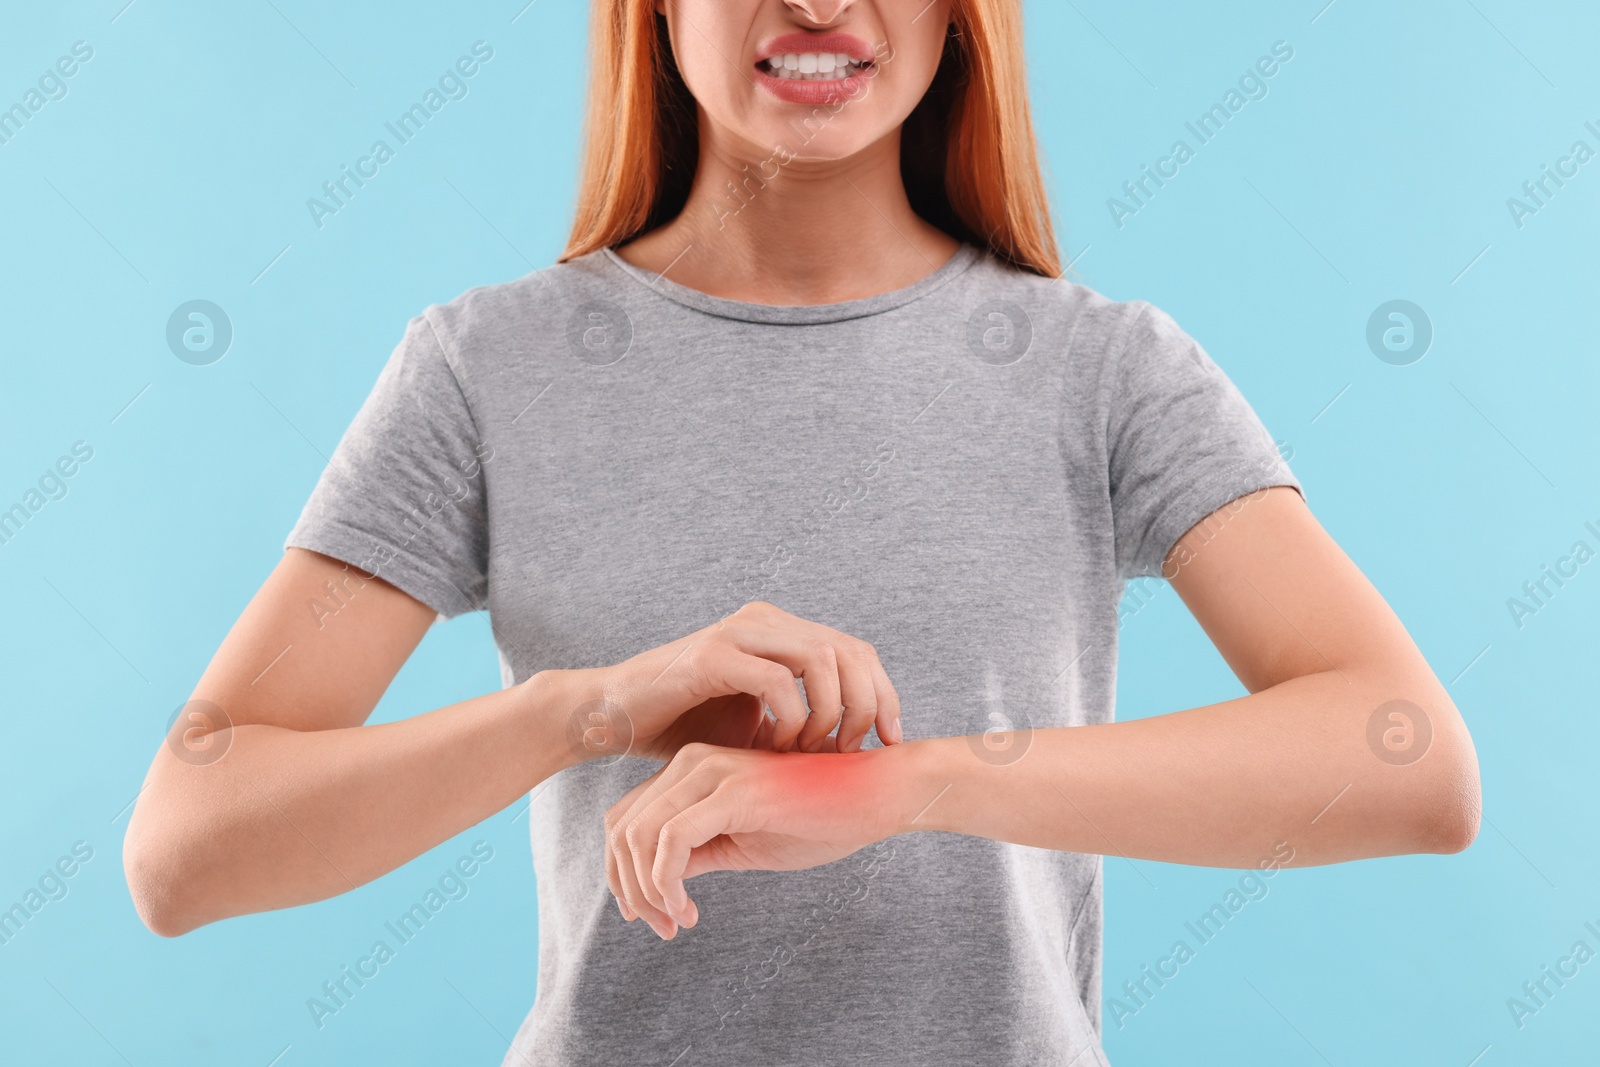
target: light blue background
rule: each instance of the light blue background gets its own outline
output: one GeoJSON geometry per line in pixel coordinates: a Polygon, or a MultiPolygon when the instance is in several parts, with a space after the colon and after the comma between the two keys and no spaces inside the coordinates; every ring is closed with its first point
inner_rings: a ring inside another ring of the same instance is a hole
{"type": "MultiPolygon", "coordinates": [[[[428,304],[553,262],[573,205],[585,26],[580,0],[363,3],[58,0],[0,8],[0,106],[8,106],[79,39],[95,56],[0,153],[3,214],[0,508],[11,505],[80,438],[95,455],[0,553],[5,729],[0,804],[0,908],[10,905],[79,840],[95,855],[0,953],[0,1058],[9,1063],[310,1065],[370,1062],[496,1064],[533,999],[537,922],[522,803],[373,884],[318,905],[231,921],[163,942],[137,923],[119,865],[127,811],[169,717],[276,558],[287,529],[407,320],[428,304]],[[496,51],[471,86],[319,232],[304,203],[478,39],[496,51]],[[479,839],[496,851],[472,885],[319,1031],[305,1003],[479,839]],[[237,332],[227,357],[209,367],[180,363],[164,343],[168,314],[195,297],[224,306],[237,332]]],[[[1088,285],[1164,307],[1214,354],[1289,449],[1318,515],[1404,617],[1471,725],[1483,768],[1486,822],[1465,856],[1395,859],[1283,873],[1122,1029],[1105,1016],[1113,1063],[1543,1064],[1593,1059],[1600,962],[1592,962],[1519,1031],[1505,1002],[1600,922],[1595,639],[1600,563],[1590,564],[1519,630],[1505,602],[1600,522],[1595,429],[1599,159],[1518,229],[1505,201],[1600,123],[1599,18],[1592,4],[1500,0],[1172,3],[1028,0],[1033,101],[1065,244],[1088,285]],[[1296,52],[1257,99],[1120,230],[1105,203],[1280,39],[1296,52]],[[1381,363],[1365,345],[1367,315],[1393,297],[1420,303],[1437,331],[1430,352],[1410,367],[1381,363]]],[[[1107,1001],[1238,881],[1238,873],[1108,859],[1107,1001]]],[[[1170,591],[1162,588],[1125,625],[1120,714],[1138,717],[1225,698],[1242,691],[1170,591]]],[[[389,720],[474,695],[500,684],[486,620],[479,615],[436,628],[376,715],[389,720]]]]}

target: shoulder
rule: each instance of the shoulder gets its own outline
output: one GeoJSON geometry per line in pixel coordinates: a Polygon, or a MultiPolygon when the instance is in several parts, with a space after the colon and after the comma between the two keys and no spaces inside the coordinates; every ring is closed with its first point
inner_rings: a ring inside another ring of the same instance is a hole
{"type": "Polygon", "coordinates": [[[981,330],[986,322],[1004,322],[1031,335],[1034,345],[1077,379],[1110,380],[1127,355],[1192,343],[1169,314],[1143,299],[1116,300],[1085,284],[1066,278],[1047,278],[1011,265],[985,252],[961,280],[961,309],[973,330],[981,330]]]}
{"type": "Polygon", "coordinates": [[[570,326],[588,307],[607,308],[618,296],[620,272],[600,251],[531,272],[516,279],[471,288],[449,301],[429,305],[409,323],[408,334],[420,332],[436,342],[457,376],[492,377],[500,366],[525,367],[563,343],[570,326]]]}

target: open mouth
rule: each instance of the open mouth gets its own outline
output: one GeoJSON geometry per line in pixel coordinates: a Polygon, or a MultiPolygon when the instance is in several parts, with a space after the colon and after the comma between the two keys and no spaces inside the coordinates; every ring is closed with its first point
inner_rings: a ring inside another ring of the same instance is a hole
{"type": "Polygon", "coordinates": [[[772,77],[785,80],[830,82],[842,81],[872,69],[875,63],[871,60],[857,60],[845,53],[822,53],[808,52],[778,54],[756,63],[757,70],[772,77]]]}

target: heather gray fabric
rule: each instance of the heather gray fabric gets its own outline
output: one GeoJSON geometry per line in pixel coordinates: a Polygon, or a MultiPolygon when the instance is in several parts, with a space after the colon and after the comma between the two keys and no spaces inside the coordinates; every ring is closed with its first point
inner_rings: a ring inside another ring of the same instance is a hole
{"type": "MultiPolygon", "coordinates": [[[[831,306],[778,308],[716,299],[637,270],[608,250],[466,295],[414,318],[287,541],[373,571],[446,616],[488,608],[508,685],[542,669],[606,665],[679,637],[759,598],[873,642],[903,699],[905,739],[1103,723],[1112,719],[1118,601],[1126,577],[1155,574],[1175,539],[1212,510],[1264,486],[1297,484],[1247,403],[1200,347],[1159,310],[1013,270],[970,245],[922,281],[896,292],[831,306]]],[[[1056,1064],[1105,1062],[1100,1048],[1101,860],[950,834],[908,834],[806,873],[714,873],[692,882],[703,923],[669,943],[620,918],[603,880],[602,813],[658,764],[632,758],[567,770],[536,793],[529,815],[538,887],[537,997],[506,1064],[811,1065],[1056,1064]]],[[[996,734],[972,756],[1003,761],[1017,751],[996,734]]]]}

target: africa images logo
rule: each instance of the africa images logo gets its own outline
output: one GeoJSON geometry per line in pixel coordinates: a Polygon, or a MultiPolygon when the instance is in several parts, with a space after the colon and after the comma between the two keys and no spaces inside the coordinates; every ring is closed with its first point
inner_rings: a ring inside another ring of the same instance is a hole
{"type": "Polygon", "coordinates": [[[573,311],[567,322],[566,337],[570,351],[583,362],[593,366],[604,367],[619,363],[631,350],[634,333],[631,319],[625,310],[613,302],[598,299],[585,302],[573,311]]]}
{"type": "Polygon", "coordinates": [[[216,362],[225,356],[233,341],[233,327],[227,312],[212,301],[197,299],[182,304],[173,311],[166,326],[166,337],[169,348],[178,359],[193,366],[205,366],[216,362]]]}
{"type": "Polygon", "coordinates": [[[992,366],[1007,366],[1017,363],[1029,353],[1033,338],[1032,320],[1023,309],[1010,301],[997,299],[987,301],[977,307],[968,319],[968,348],[983,362],[992,366]]]}

